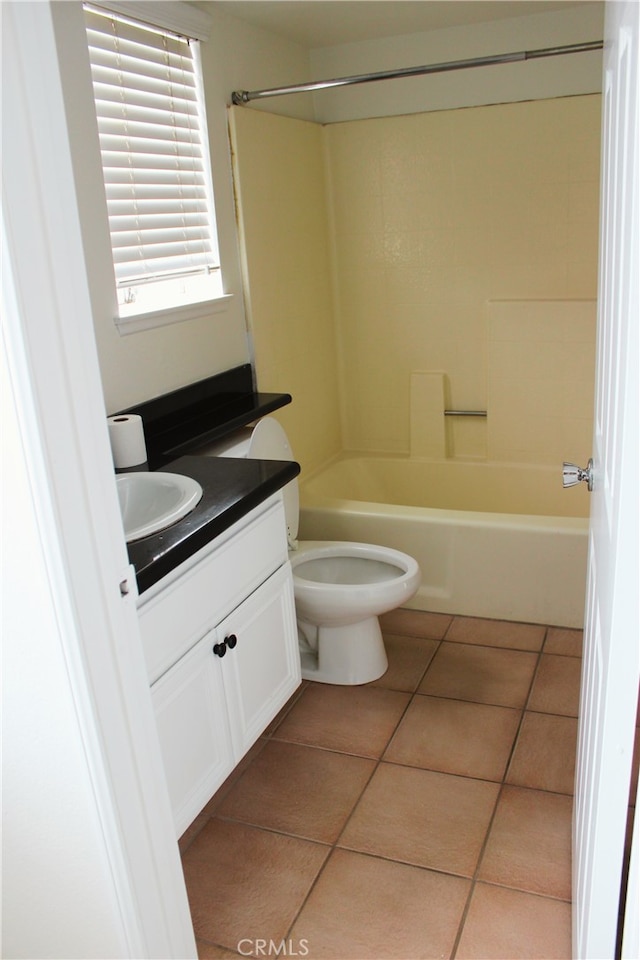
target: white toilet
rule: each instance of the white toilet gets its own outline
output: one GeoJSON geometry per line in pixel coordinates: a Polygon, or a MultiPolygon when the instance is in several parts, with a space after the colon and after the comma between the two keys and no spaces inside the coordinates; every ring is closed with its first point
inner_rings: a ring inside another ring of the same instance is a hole
{"type": "MultiPolygon", "coordinates": [[[[330,541],[297,541],[299,514],[298,480],[292,480],[283,491],[292,569],[303,678],[333,684],[363,684],[381,677],[387,669],[388,663],[378,619],[379,615],[400,606],[414,595],[420,583],[420,571],[416,561],[404,553],[385,547],[358,543],[330,541]]],[[[220,456],[240,456],[269,460],[294,460],[293,454],[284,430],[275,418],[265,417],[249,430],[203,452],[220,456]]]]}

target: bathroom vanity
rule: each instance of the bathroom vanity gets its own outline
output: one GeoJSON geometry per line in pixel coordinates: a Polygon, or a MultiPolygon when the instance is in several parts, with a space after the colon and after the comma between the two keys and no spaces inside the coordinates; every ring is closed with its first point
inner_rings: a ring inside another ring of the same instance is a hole
{"type": "MultiPolygon", "coordinates": [[[[155,466],[196,479],[204,489],[202,500],[191,513],[168,529],[128,545],[130,559],[136,571],[140,630],[176,832],[180,836],[301,683],[300,662],[282,488],[299,473],[299,464],[281,461],[237,460],[187,455],[171,461],[164,455],[155,466]]],[[[179,418],[173,417],[171,442],[189,450],[188,436],[183,445],[177,419],[194,422],[183,409],[179,418]]],[[[250,419],[257,406],[248,402],[240,417],[250,419]]],[[[199,417],[198,429],[206,428],[206,418],[199,417]]],[[[216,423],[215,432],[224,431],[224,422],[216,423]]],[[[163,413],[172,414],[162,397],[163,413]]]]}
{"type": "Polygon", "coordinates": [[[140,598],[140,626],[177,837],[181,835],[301,682],[291,571],[287,558],[286,531],[281,497],[278,493],[250,512],[163,581],[140,598]]]}

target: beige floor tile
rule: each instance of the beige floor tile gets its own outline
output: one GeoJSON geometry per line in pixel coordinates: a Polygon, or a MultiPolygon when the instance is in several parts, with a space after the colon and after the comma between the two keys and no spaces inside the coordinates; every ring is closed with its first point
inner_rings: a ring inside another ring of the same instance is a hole
{"type": "Polygon", "coordinates": [[[280,940],[284,937],[316,878],[330,850],[327,846],[258,829],[246,825],[214,818],[209,821],[183,857],[183,867],[195,933],[202,939],[235,951],[241,938],[260,938],[280,940]]]}
{"type": "Polygon", "coordinates": [[[196,943],[199,960],[238,960],[238,953],[205,941],[197,939],[196,943]]]}
{"type": "Polygon", "coordinates": [[[486,960],[490,958],[507,960],[568,960],[572,957],[571,934],[571,905],[564,902],[509,889],[478,883],[474,890],[456,956],[460,960],[486,960]]]}
{"type": "Polygon", "coordinates": [[[179,838],[178,842],[180,853],[184,854],[195,838],[207,823],[210,818],[211,814],[205,809],[196,817],[179,838]]]}
{"type": "MultiPolygon", "coordinates": [[[[251,765],[253,761],[265,747],[268,742],[266,738],[260,737],[252,746],[232,771],[203,809],[198,819],[202,817],[210,818],[214,815],[219,805],[229,791],[251,765]]],[[[188,828],[187,835],[191,828],[188,828]]]]}
{"type": "Polygon", "coordinates": [[[580,686],[582,661],[578,658],[548,654],[542,654],[528,704],[528,709],[535,711],[577,717],[580,697],[580,686]]]}
{"type": "Polygon", "coordinates": [[[541,649],[543,643],[546,627],[534,624],[526,624],[466,617],[455,617],[446,635],[447,641],[470,643],[523,650],[537,651],[541,649]]]}
{"type": "Polygon", "coordinates": [[[423,639],[387,634],[384,639],[389,665],[388,669],[382,677],[367,685],[414,693],[439,644],[438,640],[423,639]]]}
{"type": "Polygon", "coordinates": [[[331,856],[289,935],[294,944],[306,943],[310,958],[334,958],[338,960],[388,960],[449,957],[451,952],[468,893],[470,881],[343,850],[336,850],[331,856]]]}
{"type": "Polygon", "coordinates": [[[268,742],[265,738],[260,737],[252,746],[236,766],[199,814],[179,838],[179,846],[181,853],[185,852],[206,823],[215,813],[218,807],[228,792],[241,777],[268,742]]]}
{"type": "Polygon", "coordinates": [[[363,686],[335,686],[319,683],[308,685],[276,731],[275,738],[321,747],[361,756],[377,758],[381,756],[410,699],[410,695],[401,692],[363,686]]]}
{"type": "Polygon", "coordinates": [[[568,794],[573,794],[574,788],[577,733],[577,719],[526,711],[506,778],[506,782],[522,786],[568,794]]]}
{"type": "Polygon", "coordinates": [[[305,688],[308,684],[308,681],[304,680],[274,718],[264,731],[263,736],[267,737],[271,736],[299,698],[305,688]]]}
{"type": "Polygon", "coordinates": [[[555,627],[549,627],[546,638],[543,652],[547,653],[580,657],[582,654],[583,642],[583,630],[555,627]]]}
{"type": "Polygon", "coordinates": [[[327,843],[334,843],[375,768],[375,761],[286,742],[270,741],[242,778],[226,796],[216,811],[218,815],[298,836],[327,843]]]}
{"type": "Polygon", "coordinates": [[[449,642],[444,641],[441,645],[419,687],[420,693],[490,704],[522,708],[525,704],[538,658],[536,653],[449,642]]]}
{"type": "Polygon", "coordinates": [[[572,801],[569,797],[533,790],[505,786],[499,800],[496,814],[478,873],[480,879],[506,886],[566,900],[571,900],[571,843],[572,801]]]}
{"type": "Polygon", "coordinates": [[[339,846],[391,859],[471,877],[474,872],[500,789],[498,784],[389,764],[382,763],[371,780],[339,840],[339,846]]]}
{"type": "Polygon", "coordinates": [[[431,613],[403,608],[400,608],[382,615],[379,619],[383,634],[389,633],[424,638],[439,639],[443,638],[453,618],[446,614],[431,613]]]}
{"type": "Polygon", "coordinates": [[[385,760],[417,767],[493,781],[502,781],[516,734],[522,711],[509,708],[415,695],[384,756],[385,760]]]}

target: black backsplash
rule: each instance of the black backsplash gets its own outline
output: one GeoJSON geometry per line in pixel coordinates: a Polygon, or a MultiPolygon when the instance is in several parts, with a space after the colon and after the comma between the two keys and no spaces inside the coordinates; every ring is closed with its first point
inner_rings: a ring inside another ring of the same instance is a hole
{"type": "Polygon", "coordinates": [[[190,452],[199,446],[219,439],[252,422],[290,403],[292,398],[290,394],[259,393],[254,390],[251,364],[245,364],[129,408],[118,413],[138,414],[142,417],[150,470],[159,469],[177,457],[190,452]]]}

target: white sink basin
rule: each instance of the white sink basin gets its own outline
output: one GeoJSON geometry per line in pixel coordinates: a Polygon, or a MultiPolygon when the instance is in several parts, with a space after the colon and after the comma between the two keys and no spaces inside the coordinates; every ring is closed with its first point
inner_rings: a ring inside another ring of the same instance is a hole
{"type": "Polygon", "coordinates": [[[190,477],[171,473],[155,472],[133,472],[118,475],[116,478],[120,507],[123,519],[126,542],[133,542],[155,533],[172,525],[187,515],[199,502],[203,493],[201,485],[190,477]]]}

